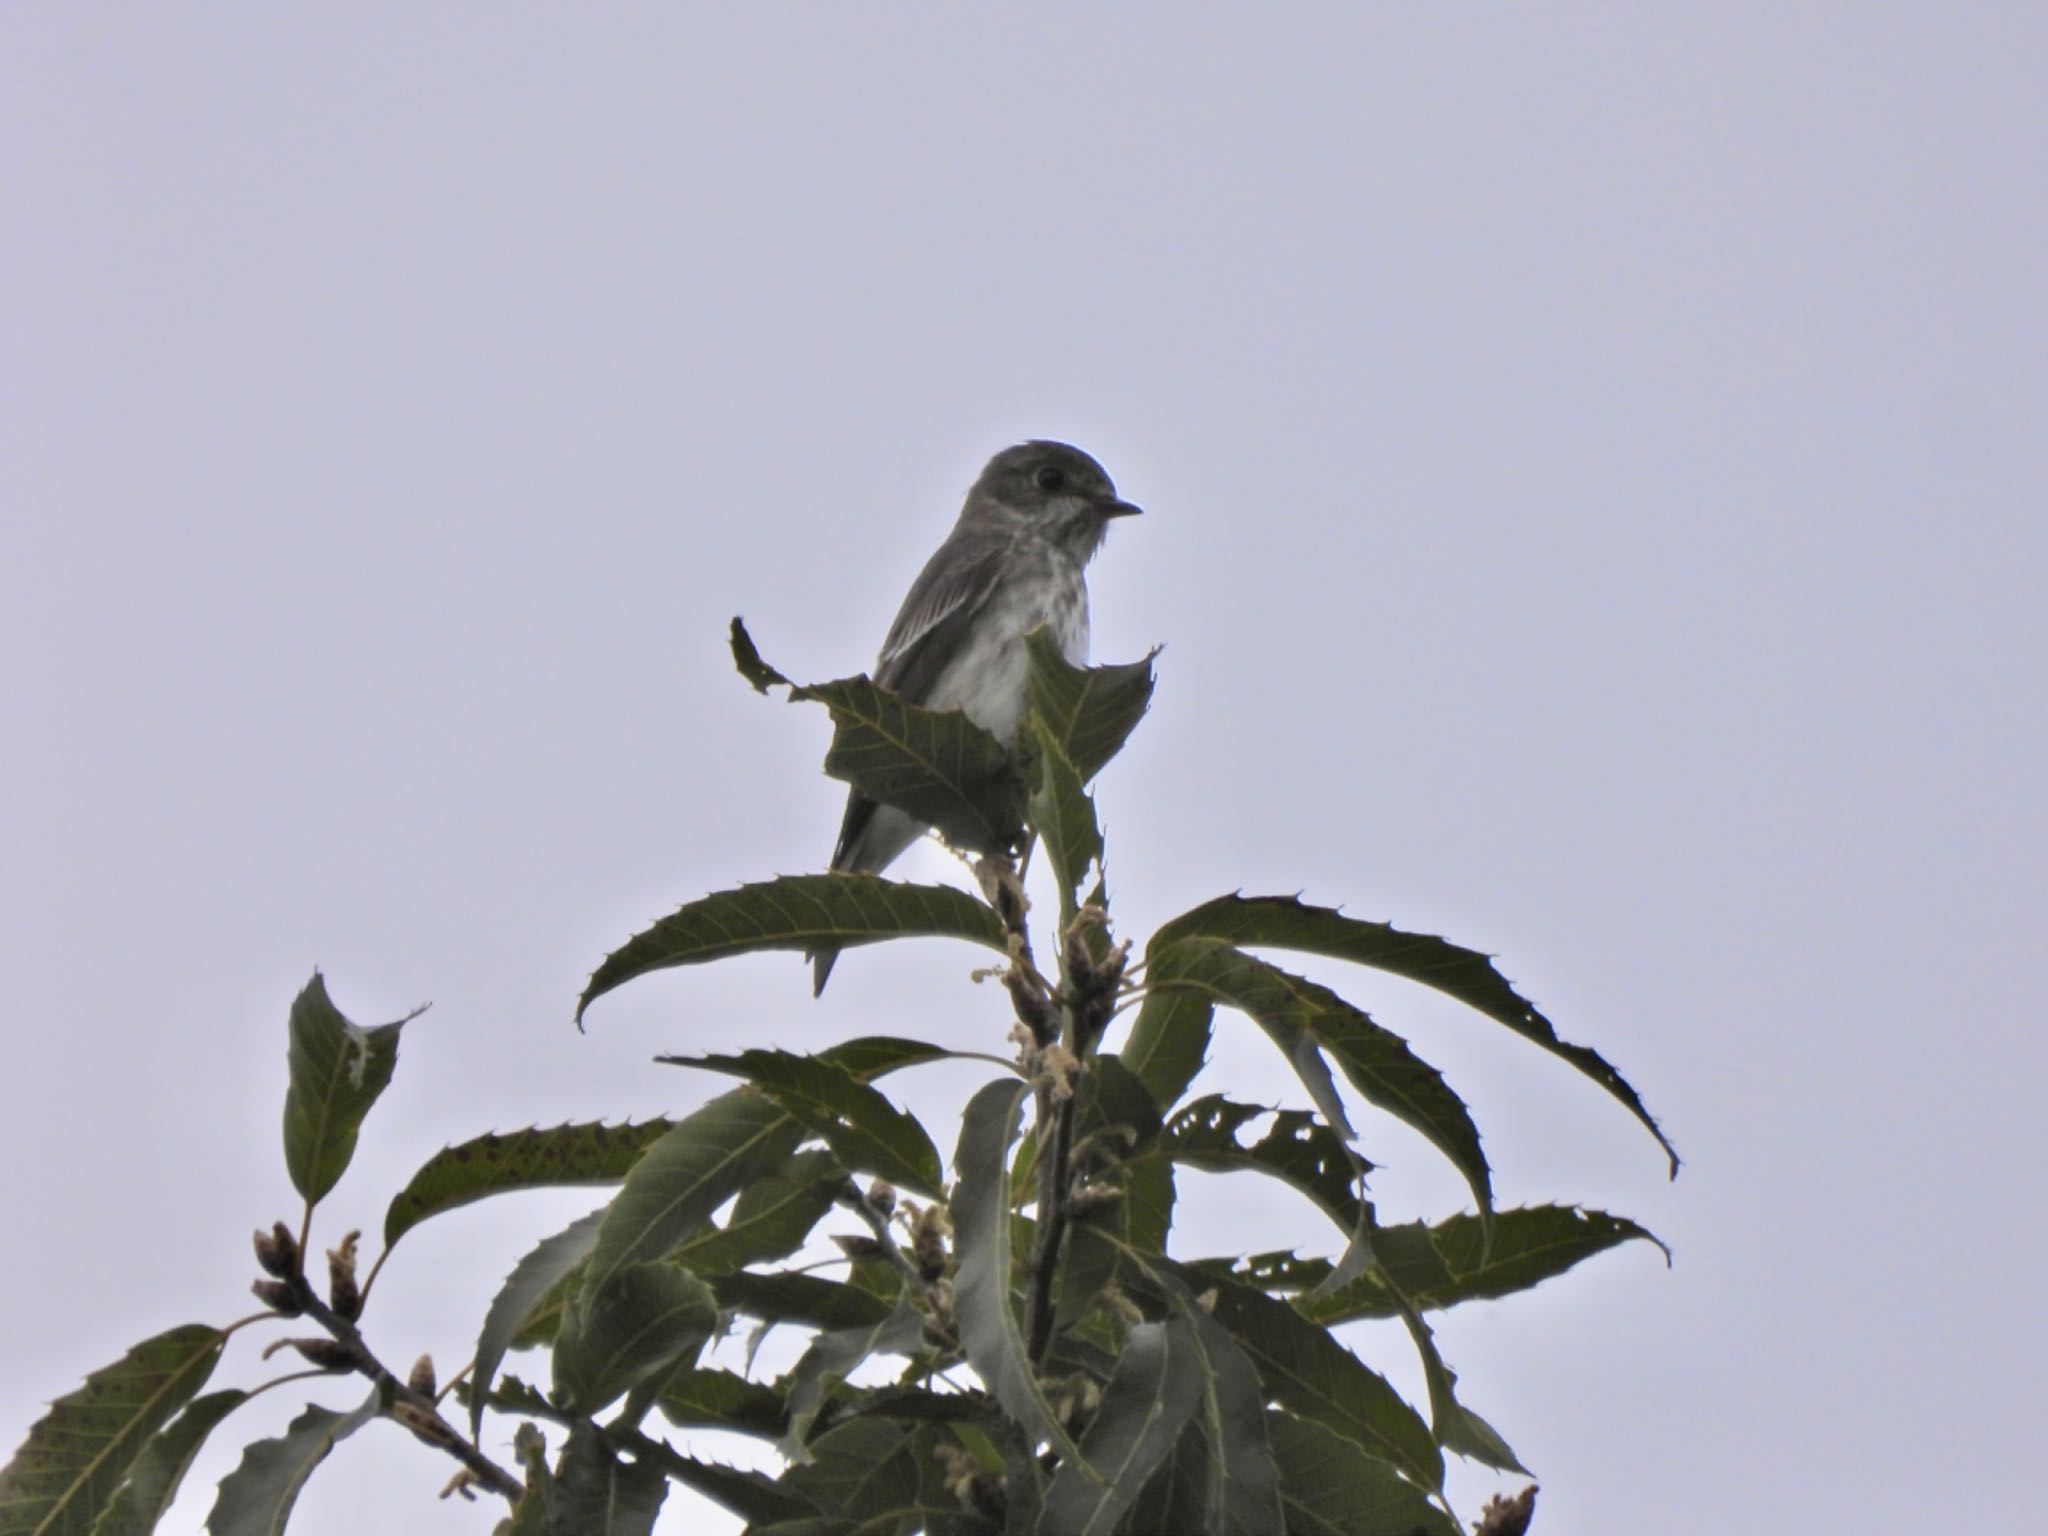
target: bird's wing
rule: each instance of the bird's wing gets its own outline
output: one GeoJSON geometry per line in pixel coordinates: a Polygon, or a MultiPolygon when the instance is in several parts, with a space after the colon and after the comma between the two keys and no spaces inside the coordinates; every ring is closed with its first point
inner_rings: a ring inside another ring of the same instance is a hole
{"type": "Polygon", "coordinates": [[[1000,580],[1010,542],[1007,533],[983,528],[957,528],[929,560],[908,593],[881,649],[874,680],[913,704],[925,702],[946,665],[958,653],[963,632],[994,591],[1000,580]]]}

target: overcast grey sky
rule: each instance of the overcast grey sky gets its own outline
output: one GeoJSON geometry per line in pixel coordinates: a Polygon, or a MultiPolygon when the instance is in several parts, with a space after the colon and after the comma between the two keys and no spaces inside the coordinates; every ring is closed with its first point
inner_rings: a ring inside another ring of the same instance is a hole
{"type": "MultiPolygon", "coordinates": [[[[2043,1347],[2039,985],[2048,566],[2048,13],[2038,6],[1107,7],[14,4],[0,11],[0,776],[0,1230],[0,1443],[140,1336],[249,1311],[249,1229],[293,1209],[277,1149],[286,1006],[317,964],[359,1022],[429,1000],[325,1228],[368,1227],[419,1160],[482,1129],[685,1110],[718,1086],[649,1063],[653,1053],[897,1031],[994,1048],[1005,1010],[945,945],[849,954],[821,1003],[779,956],[642,981],[569,1024],[585,972],[647,919],[728,882],[823,867],[842,794],[818,773],[823,716],[758,699],[730,671],[723,625],[743,611],[770,660],[801,677],[861,668],[986,455],[1027,435],[1078,441],[1145,507],[1093,567],[1098,658],[1165,643],[1154,713],[1100,785],[1117,915],[1128,933],[1229,888],[1290,891],[1484,947],[1561,1025],[1628,1072],[1689,1159],[1673,1186],[1651,1141],[1593,1087],[1496,1028],[1391,983],[1354,988],[1472,1102],[1507,1201],[1576,1200],[1637,1216],[1675,1247],[1608,1255],[1531,1295],[1442,1319],[1464,1390],[1539,1474],[1551,1533],[2012,1529],[2036,1502],[2043,1347]]],[[[380,1285],[371,1330],[391,1358],[461,1362],[503,1270],[590,1200],[535,1195],[472,1207],[409,1236],[380,1285]]],[[[495,1513],[433,1502],[448,1467],[379,1424],[344,1444],[308,1489],[294,1531],[485,1532],[495,1513]]],[[[1258,1190],[1205,1180],[1182,1253],[1322,1240],[1258,1190]]],[[[1447,1214],[1461,1190],[1420,1145],[1366,1122],[1388,1215],[1447,1214]]],[[[229,1425],[179,1510],[195,1530],[245,1438],[281,1427],[305,1397],[279,1391],[229,1425]]],[[[1295,1097],[1241,1023],[1212,1073],[1245,1096],[1295,1097]]],[[[892,1083],[946,1146],[969,1072],[892,1083]]],[[[1357,1347],[1411,1384],[1404,1341],[1368,1331],[1357,1347]]],[[[729,1530],[677,1493],[664,1530],[729,1530]]],[[[1467,1509],[1503,1480],[1467,1472],[1454,1485],[1467,1509]]],[[[242,1341],[220,1379],[262,1379],[242,1341]]]]}

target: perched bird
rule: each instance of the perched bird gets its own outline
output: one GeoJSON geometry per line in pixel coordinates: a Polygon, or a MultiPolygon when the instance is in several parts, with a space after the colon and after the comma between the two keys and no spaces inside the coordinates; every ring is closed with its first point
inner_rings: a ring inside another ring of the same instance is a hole
{"type": "MultiPolygon", "coordinates": [[[[1022,715],[1028,664],[1025,636],[1048,625],[1070,664],[1086,664],[1090,629],[1083,568],[1103,542],[1108,520],[1141,511],[1119,497],[1107,473],[1090,455],[1061,442],[1033,441],[1003,450],[991,459],[967,494],[959,519],[913,583],[881,649],[873,680],[910,703],[938,712],[957,710],[1007,744],[1013,738],[1022,715]]],[[[831,869],[879,873],[928,829],[906,812],[878,804],[854,789],[849,797],[831,869]]],[[[839,950],[813,950],[814,994],[821,994],[839,950]]]]}

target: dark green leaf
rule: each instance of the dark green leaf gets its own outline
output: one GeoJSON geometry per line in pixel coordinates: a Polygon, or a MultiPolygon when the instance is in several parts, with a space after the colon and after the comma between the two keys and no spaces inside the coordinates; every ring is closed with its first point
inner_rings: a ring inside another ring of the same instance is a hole
{"type": "Polygon", "coordinates": [[[1153,937],[1151,948],[1160,951],[1182,937],[1201,936],[1243,946],[1291,949],[1358,963],[1425,984],[1471,1007],[1553,1053],[1603,1087],[1634,1114],[1666,1151],[1674,1177],[1678,1168],[1677,1154],[1633,1089],[1597,1052],[1561,1040],[1548,1019],[1514,990],[1486,956],[1432,936],[1400,932],[1389,925],[1350,918],[1333,909],[1310,906],[1292,897],[1248,897],[1233,895],[1210,901],[1172,920],[1153,937]]]}
{"type": "Polygon", "coordinates": [[[941,1199],[943,1178],[937,1150],[919,1122],[841,1066],[825,1058],[755,1048],[735,1055],[666,1056],[663,1062],[725,1073],[748,1080],[826,1141],[845,1168],[872,1173],[932,1199],[941,1199]]]}
{"type": "Polygon", "coordinates": [[[737,668],[741,674],[758,692],[765,694],[774,686],[793,687],[789,679],[764,661],[739,616],[734,616],[730,626],[730,644],[737,668]]]}
{"type": "Polygon", "coordinates": [[[1317,1423],[1285,1413],[1269,1413],[1266,1432],[1279,1470],[1279,1484],[1286,1514],[1288,1536],[1462,1536],[1459,1527],[1410,1482],[1404,1480],[1386,1461],[1361,1453],[1356,1445],[1317,1423]]]}
{"type": "Polygon", "coordinates": [[[722,1306],[768,1322],[794,1324],[826,1330],[871,1328],[887,1320],[895,1308],[866,1289],[813,1275],[793,1273],[758,1274],[747,1270],[712,1277],[711,1285],[722,1306]]]}
{"type": "Polygon", "coordinates": [[[674,1122],[661,1119],[615,1126],[589,1122],[484,1135],[435,1153],[388,1206],[383,1238],[387,1249],[405,1231],[434,1215],[495,1194],[540,1187],[613,1184],[621,1181],[646,1147],[673,1128],[674,1122]]]}
{"type": "Polygon", "coordinates": [[[318,972],[293,1002],[289,1020],[289,1082],[284,1115],[284,1145],[287,1169],[296,1189],[307,1201],[317,1201],[330,1191],[350,1163],[363,1118],[390,1082],[396,1064],[399,1032],[419,1011],[391,1025],[363,1028],[350,1023],[333,1005],[318,972]]]}
{"type": "Polygon", "coordinates": [[[718,1309],[711,1290],[702,1280],[669,1263],[649,1262],[620,1268],[600,1287],[585,1290],[569,1307],[553,1351],[555,1397],[565,1406],[585,1416],[594,1415],[633,1388],[660,1380],[696,1353],[718,1328],[718,1309]]]}
{"type": "Polygon", "coordinates": [[[1221,1536],[1281,1536],[1286,1524],[1279,1496],[1278,1475],[1266,1436],[1265,1394],[1252,1363],[1226,1331],[1183,1294],[1176,1299],[1176,1318],[1189,1326],[1191,1339],[1201,1351],[1202,1399],[1194,1415],[1122,1529],[1122,1536],[1177,1536],[1186,1531],[1216,1532],[1221,1536]]]}
{"type": "Polygon", "coordinates": [[[488,1308],[476,1349],[472,1378],[479,1390],[471,1399],[471,1438],[479,1436],[485,1394],[490,1390],[500,1363],[542,1301],[558,1291],[590,1256],[606,1214],[603,1208],[583,1216],[562,1231],[542,1241],[517,1263],[488,1308]]]}
{"type": "Polygon", "coordinates": [[[667,1420],[678,1427],[713,1426],[768,1439],[779,1439],[787,1428],[787,1410],[783,1393],[774,1386],[752,1381],[725,1370],[701,1368],[677,1372],[664,1382],[656,1405],[667,1420]]]}
{"type": "Polygon", "coordinates": [[[1107,1536],[1168,1453],[1201,1400],[1200,1351],[1192,1339],[1192,1324],[1182,1315],[1165,1322],[1139,1324],[1130,1330],[1121,1357],[1081,1440],[1082,1455],[1098,1475],[1090,1477],[1074,1464],[1062,1464],[1050,1483],[1037,1525],[1040,1536],[1107,1536]]]}
{"type": "MultiPolygon", "coordinates": [[[[185,1474],[213,1428],[250,1396],[239,1389],[226,1389],[192,1399],[175,1419],[151,1439],[132,1464],[125,1484],[92,1527],[92,1536],[150,1536],[175,1498],[185,1474]]],[[[6,1514],[0,1511],[0,1528],[4,1528],[6,1514]]]]}
{"type": "Polygon", "coordinates": [[[873,1324],[823,1332],[814,1339],[787,1378],[788,1428],[780,1449],[786,1460],[801,1463],[811,1454],[804,1440],[831,1392],[872,1355],[880,1353],[907,1355],[921,1348],[924,1339],[923,1318],[905,1296],[887,1317],[873,1324]]]}
{"type": "Polygon", "coordinates": [[[1366,1367],[1322,1327],[1303,1318],[1293,1307],[1248,1287],[1183,1266],[1169,1266],[1182,1285],[1212,1298],[1210,1315],[1233,1336],[1251,1360],[1270,1399],[1333,1430],[1395,1466],[1418,1485],[1433,1492],[1442,1486],[1442,1459],[1428,1426],[1379,1374],[1366,1367]]]}
{"type": "Polygon", "coordinates": [[[596,998],[628,981],[654,971],[766,950],[808,951],[822,947],[847,948],[893,938],[935,936],[967,939],[1006,954],[1005,931],[992,909],[964,891],[951,887],[889,881],[870,874],[836,873],[784,877],[720,892],[691,902],[641,932],[605,959],[588,982],[577,1008],[578,1020],[596,998]]]}
{"type": "Polygon", "coordinates": [[[847,1176],[832,1153],[818,1148],[798,1152],[774,1173],[756,1180],[741,1192],[725,1222],[684,1240],[671,1254],[671,1259],[702,1275],[720,1275],[752,1264],[781,1259],[797,1249],[834,1203],[836,1194],[844,1185],[847,1176]]]}
{"type": "Polygon", "coordinates": [[[1167,1109],[1177,1102],[1204,1065],[1213,1027],[1214,1004],[1201,994],[1171,987],[1175,978],[1170,957],[1156,955],[1148,949],[1146,980],[1148,986],[1128,1040],[1118,1054],[1123,1063],[1144,1083],[1156,1104],[1167,1109]]]}
{"type": "Polygon", "coordinates": [[[1030,659],[1026,696],[1030,710],[1043,721],[1085,784],[1118,752],[1147,709],[1153,688],[1151,664],[1157,649],[1136,663],[1077,668],[1066,662],[1048,629],[1040,628],[1027,637],[1030,659]]]}
{"type": "Polygon", "coordinates": [[[545,1532],[550,1536],[649,1536],[668,1490],[668,1479],[663,1469],[650,1461],[622,1462],[599,1427],[584,1421],[573,1427],[559,1459],[545,1532]]]}
{"type": "Polygon", "coordinates": [[[0,1536],[56,1536],[88,1532],[153,1439],[202,1387],[219,1359],[225,1336],[216,1328],[187,1324],[138,1343],[119,1360],[89,1375],[83,1386],[53,1403],[0,1473],[0,1536]]]}
{"type": "MultiPolygon", "coordinates": [[[[1215,940],[1181,939],[1161,955],[1175,986],[1241,1010],[1254,1019],[1296,1067],[1326,1117],[1336,1121],[1343,1112],[1328,1102],[1334,1095],[1319,1057],[1326,1053],[1367,1101],[1407,1123],[1445,1154],[1465,1177],[1484,1213],[1491,1208],[1490,1176],[1476,1130],[1465,1107],[1436,1070],[1409,1051],[1406,1043],[1331,991],[1215,940]]],[[[1156,974],[1149,984],[1162,985],[1156,974]]]]}
{"type": "Polygon", "coordinates": [[[1039,749],[1037,756],[1038,777],[1029,802],[1029,818],[1053,874],[1059,897],[1059,929],[1063,934],[1074,920],[1078,907],[1077,895],[1091,866],[1099,868],[1104,852],[1093,801],[1084,788],[1080,774],[1062,750],[1050,726],[1034,716],[1033,728],[1039,749]]]}
{"type": "Polygon", "coordinates": [[[761,1472],[700,1460],[678,1452],[660,1442],[653,1442],[652,1461],[664,1474],[746,1520],[761,1525],[799,1518],[817,1512],[810,1503],[761,1472]]]}
{"type": "Polygon", "coordinates": [[[710,1101],[677,1124],[641,1156],[607,1209],[584,1279],[585,1295],[597,1293],[627,1266],[661,1258],[708,1223],[710,1216],[732,1195],[787,1163],[802,1134],[786,1111],[763,1095],[738,1089],[710,1101]]]}
{"type": "Polygon", "coordinates": [[[1522,1291],[1566,1271],[1584,1259],[1631,1240],[1658,1241],[1634,1222],[1596,1210],[1547,1205],[1495,1212],[1490,1248],[1481,1222],[1472,1215],[1458,1215],[1430,1227],[1417,1223],[1381,1227],[1374,1235],[1375,1256],[1381,1273],[1369,1272],[1334,1293],[1304,1300],[1306,1314],[1325,1325],[1358,1319],[1400,1316],[1400,1307],[1388,1279],[1421,1310],[1434,1310],[1473,1300],[1493,1299],[1522,1291]]]}
{"type": "Polygon", "coordinates": [[[919,708],[862,676],[793,689],[791,699],[825,702],[836,727],[824,770],[881,804],[892,806],[937,829],[950,844],[977,853],[996,853],[1014,846],[1021,834],[1028,791],[1023,774],[1002,743],[958,711],[937,712],[919,708]]]}
{"type": "Polygon", "coordinates": [[[1457,1376],[1440,1355],[1431,1330],[1411,1304],[1403,1314],[1423,1364],[1435,1436],[1441,1447],[1499,1470],[1527,1474],[1504,1439],[1488,1422],[1459,1402],[1455,1392],[1457,1376]]]}
{"type": "Polygon", "coordinates": [[[856,1524],[881,1513],[916,1507],[921,1471],[918,1450],[929,1445],[929,1435],[918,1435],[914,1427],[878,1418],[860,1418],[834,1427],[811,1442],[808,1459],[785,1473],[783,1484],[821,1510],[856,1524]]]}
{"type": "Polygon", "coordinates": [[[307,1407],[291,1424],[282,1437],[259,1440],[247,1446],[240,1464],[222,1481],[206,1527],[211,1536],[279,1536],[307,1479],[338,1443],[378,1415],[380,1404],[375,1388],[359,1407],[346,1415],[317,1405],[307,1407]]]}
{"type": "Polygon", "coordinates": [[[1009,1413],[1033,1435],[1056,1446],[1063,1460],[1077,1461],[1084,1476],[1091,1471],[1043,1396],[1012,1307],[1011,1290],[1016,1260],[1010,1214],[1012,1207],[1008,1153],[1018,1129],[1020,1106],[1027,1087],[1019,1081],[1000,1080],[981,1088],[968,1103],[954,1162],[958,1183],[950,1206],[956,1237],[955,1311],[961,1342],[972,1366],[1009,1413]]]}
{"type": "Polygon", "coordinates": [[[1303,1110],[1266,1110],[1212,1094],[1187,1105],[1171,1121],[1161,1142],[1160,1156],[1209,1172],[1256,1171],[1278,1178],[1304,1193],[1348,1235],[1355,1228],[1360,1214],[1356,1157],[1322,1119],[1303,1110]],[[1245,1124],[1270,1114],[1272,1122],[1256,1142],[1244,1146],[1238,1136],[1245,1124]]]}

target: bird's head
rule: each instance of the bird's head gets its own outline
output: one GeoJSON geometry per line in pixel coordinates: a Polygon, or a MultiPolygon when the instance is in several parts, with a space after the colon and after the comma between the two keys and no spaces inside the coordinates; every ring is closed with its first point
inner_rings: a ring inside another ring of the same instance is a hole
{"type": "Polygon", "coordinates": [[[979,506],[986,515],[1034,528],[1084,561],[1098,548],[1109,519],[1140,513],[1141,508],[1120,498],[1110,477],[1093,457],[1070,445],[1049,441],[1031,441],[1004,450],[990,460],[970,493],[967,504],[971,513],[979,506]]]}

